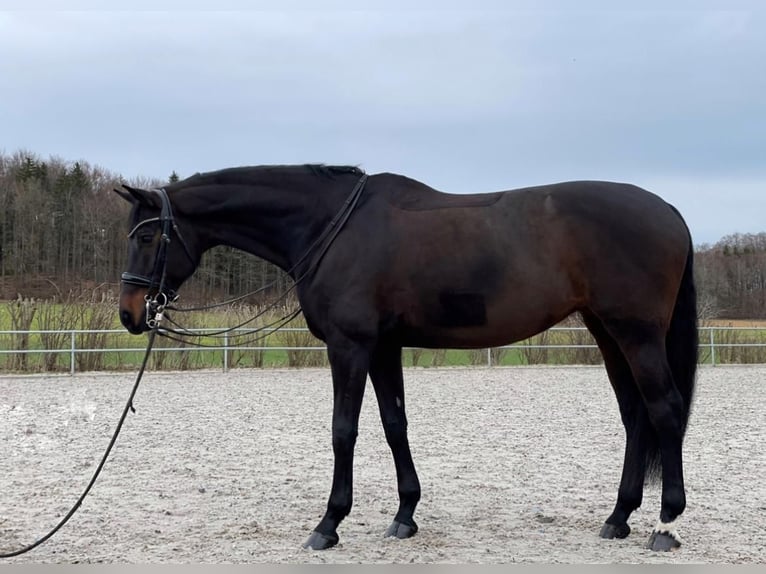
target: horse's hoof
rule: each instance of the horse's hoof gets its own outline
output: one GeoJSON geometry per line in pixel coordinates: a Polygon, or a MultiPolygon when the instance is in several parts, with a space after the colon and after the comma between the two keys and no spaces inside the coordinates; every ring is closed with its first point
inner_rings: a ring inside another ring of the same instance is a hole
{"type": "Polygon", "coordinates": [[[335,534],[328,536],[315,531],[313,531],[307,540],[302,546],[304,549],[317,550],[323,550],[328,549],[336,545],[339,541],[339,537],[335,534]]]}
{"type": "Polygon", "coordinates": [[[650,550],[657,551],[669,551],[677,549],[681,546],[680,540],[673,533],[667,532],[654,531],[650,537],[647,546],[650,550]]]}
{"type": "Polygon", "coordinates": [[[395,537],[399,539],[405,539],[413,536],[418,531],[418,527],[413,520],[412,524],[407,524],[394,520],[391,525],[387,528],[384,537],[395,537]]]}
{"type": "Polygon", "coordinates": [[[623,523],[618,525],[606,523],[602,527],[599,536],[603,539],[615,539],[613,538],[623,539],[627,537],[631,530],[627,523],[623,523]]]}

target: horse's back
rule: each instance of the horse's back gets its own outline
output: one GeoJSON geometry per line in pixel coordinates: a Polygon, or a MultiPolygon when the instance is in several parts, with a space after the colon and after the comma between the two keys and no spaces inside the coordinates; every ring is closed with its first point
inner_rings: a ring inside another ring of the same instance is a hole
{"type": "MultiPolygon", "coordinates": [[[[394,220],[403,223],[395,232],[405,235],[407,224],[412,225],[412,234],[422,236],[436,231],[439,227],[448,226],[459,235],[469,229],[483,230],[484,236],[477,235],[476,239],[491,242],[513,243],[522,247],[538,247],[556,237],[583,251],[582,257],[592,256],[587,250],[603,251],[605,241],[610,248],[631,251],[652,250],[653,246],[668,248],[678,245],[684,257],[688,246],[688,231],[677,211],[657,195],[631,184],[602,181],[574,181],[477,194],[454,194],[438,191],[410,178],[393,174],[378,174],[376,187],[383,196],[394,220]]],[[[560,247],[553,242],[552,249],[560,247]]]]}
{"type": "Polygon", "coordinates": [[[393,208],[408,211],[438,211],[444,209],[486,207],[496,204],[502,197],[504,192],[464,194],[445,193],[408,177],[390,173],[375,174],[376,185],[381,192],[385,194],[386,200],[393,208]]]}
{"type": "Polygon", "coordinates": [[[642,218],[650,217],[659,225],[685,227],[677,213],[659,196],[632,184],[604,181],[573,181],[482,193],[462,194],[440,191],[408,177],[390,173],[382,173],[374,176],[376,192],[384,195],[388,205],[394,209],[405,211],[433,211],[436,218],[445,218],[445,212],[463,210],[467,216],[475,209],[484,217],[509,216],[514,222],[525,216],[541,217],[534,211],[542,208],[541,215],[551,215],[555,213],[575,224],[606,226],[623,218],[638,223],[642,218]]]}

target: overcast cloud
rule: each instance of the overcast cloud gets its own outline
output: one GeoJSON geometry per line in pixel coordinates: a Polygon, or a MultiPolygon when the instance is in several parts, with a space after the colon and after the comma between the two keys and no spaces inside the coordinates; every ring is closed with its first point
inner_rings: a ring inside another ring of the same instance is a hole
{"type": "Polygon", "coordinates": [[[678,207],[686,217],[696,243],[713,242],[728,233],[766,231],[766,16],[759,10],[671,10],[607,11],[572,2],[570,10],[496,9],[508,3],[472,3],[473,10],[356,9],[300,10],[301,2],[291,2],[289,10],[226,11],[0,12],[0,148],[9,153],[21,149],[71,160],[83,159],[123,175],[165,178],[174,170],[183,176],[233,165],[318,162],[359,165],[369,172],[390,171],[406,174],[444,191],[479,192],[573,179],[607,179],[632,182],[654,191],[678,207]]]}

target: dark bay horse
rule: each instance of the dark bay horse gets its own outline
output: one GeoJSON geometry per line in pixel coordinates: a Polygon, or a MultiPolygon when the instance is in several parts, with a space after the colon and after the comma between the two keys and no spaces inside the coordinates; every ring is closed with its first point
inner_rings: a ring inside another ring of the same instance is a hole
{"type": "Polygon", "coordinates": [[[550,327],[577,311],[601,350],[626,431],[624,464],[616,505],[599,533],[604,538],[623,538],[629,534],[628,516],[642,503],[645,476],[661,472],[662,487],[660,519],[649,540],[650,549],[667,550],[680,545],[673,524],[686,507],[682,463],[682,445],[694,391],[698,341],[692,243],[688,228],[677,210],[656,195],[629,184],[591,181],[569,182],[503,192],[469,195],[444,194],[407,177],[385,173],[368,176],[355,167],[309,165],[244,167],[199,174],[157,190],[126,188],[117,192],[132,203],[128,262],[120,297],[120,320],[134,334],[150,330],[153,316],[195,270],[204,251],[225,244],[264,258],[287,271],[297,283],[298,298],[311,333],[326,342],[333,380],[332,446],[335,458],[333,480],[326,512],[304,545],[318,550],[338,543],[337,528],[352,507],[352,466],[360,409],[368,374],[374,387],[386,438],[392,452],[398,484],[400,507],[385,535],[406,538],[418,531],[413,516],[421,491],[408,443],[401,355],[403,346],[435,348],[487,348],[522,340],[550,327]]]}

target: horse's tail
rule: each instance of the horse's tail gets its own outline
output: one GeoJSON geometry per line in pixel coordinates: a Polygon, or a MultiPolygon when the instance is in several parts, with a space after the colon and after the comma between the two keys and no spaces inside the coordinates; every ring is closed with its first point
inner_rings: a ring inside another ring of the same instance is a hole
{"type": "Polygon", "coordinates": [[[671,370],[676,386],[684,401],[683,428],[685,432],[693,400],[698,360],[698,346],[699,340],[696,291],[693,274],[693,247],[690,245],[685,268],[666,340],[666,350],[671,370]]]}
{"type": "MultiPolygon", "coordinates": [[[[682,433],[685,433],[693,401],[698,360],[698,345],[699,341],[696,291],[693,268],[694,264],[694,252],[690,234],[689,237],[689,247],[684,270],[666,339],[666,353],[675,385],[683,400],[682,425],[682,433]]],[[[648,454],[648,470],[650,475],[656,476],[660,470],[658,445],[654,436],[651,450],[648,454]]],[[[680,214],[674,207],[673,209],[683,221],[680,214]]]]}

